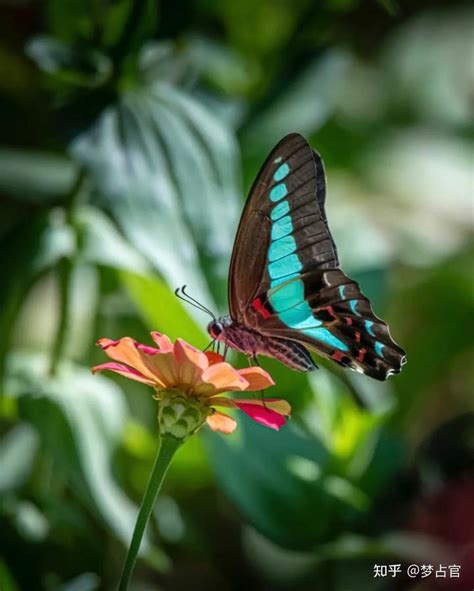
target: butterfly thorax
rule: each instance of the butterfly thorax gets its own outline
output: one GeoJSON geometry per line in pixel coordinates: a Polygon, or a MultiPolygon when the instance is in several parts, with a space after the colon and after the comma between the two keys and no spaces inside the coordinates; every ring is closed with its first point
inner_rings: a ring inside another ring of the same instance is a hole
{"type": "Polygon", "coordinates": [[[316,366],[308,352],[302,345],[293,341],[266,336],[233,320],[230,316],[224,316],[210,322],[208,326],[208,331],[211,337],[242,353],[246,354],[250,358],[256,358],[257,354],[276,358],[290,368],[305,372],[315,370],[316,366]]]}

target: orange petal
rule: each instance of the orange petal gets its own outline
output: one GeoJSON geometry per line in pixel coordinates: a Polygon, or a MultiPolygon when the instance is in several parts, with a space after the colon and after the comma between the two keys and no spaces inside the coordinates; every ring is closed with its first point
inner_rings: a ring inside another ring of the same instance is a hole
{"type": "Polygon", "coordinates": [[[174,353],[178,368],[178,379],[181,384],[195,385],[200,378],[203,372],[208,366],[209,364],[208,360],[205,354],[181,339],[177,339],[174,348],[174,353]]]}
{"type": "Polygon", "coordinates": [[[154,386],[155,382],[148,379],[143,376],[140,372],[125,365],[115,362],[108,362],[103,364],[96,366],[92,368],[92,372],[95,373],[99,371],[109,370],[120,375],[122,375],[132,380],[147,384],[147,385],[154,386]]]}
{"type": "Polygon", "coordinates": [[[153,373],[159,375],[165,387],[173,387],[179,383],[178,374],[178,366],[173,352],[160,352],[159,354],[152,356],[148,356],[144,355],[143,358],[145,364],[153,373]]]}
{"type": "Polygon", "coordinates": [[[248,385],[248,381],[235,369],[229,364],[225,362],[213,364],[202,372],[201,383],[195,387],[195,393],[199,395],[212,396],[221,392],[234,391],[242,391],[247,389],[248,385]]]}
{"type": "Polygon", "coordinates": [[[229,434],[233,432],[237,426],[237,422],[232,418],[224,413],[219,412],[215,412],[206,418],[207,422],[210,427],[213,431],[219,431],[226,434],[229,434]]]}
{"type": "Polygon", "coordinates": [[[275,385],[275,383],[269,374],[263,369],[259,367],[251,367],[247,368],[238,370],[239,374],[246,379],[250,383],[246,390],[249,391],[258,391],[263,390],[271,386],[275,385]]]}
{"type": "Polygon", "coordinates": [[[136,370],[146,378],[161,387],[165,386],[164,380],[156,367],[156,372],[152,364],[146,362],[155,357],[147,354],[137,348],[137,343],[129,337],[125,337],[117,341],[104,338],[98,340],[98,343],[109,357],[115,361],[126,364],[136,370]]]}
{"type": "Polygon", "coordinates": [[[160,333],[154,330],[151,334],[152,338],[159,348],[161,352],[173,352],[173,344],[169,337],[160,333]]]}

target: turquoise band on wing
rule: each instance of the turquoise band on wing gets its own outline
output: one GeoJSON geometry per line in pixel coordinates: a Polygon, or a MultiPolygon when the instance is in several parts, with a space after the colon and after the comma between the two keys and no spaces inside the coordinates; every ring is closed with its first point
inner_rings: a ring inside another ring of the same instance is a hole
{"type": "Polygon", "coordinates": [[[282,180],[288,175],[289,171],[289,166],[285,163],[284,163],[276,170],[273,176],[273,179],[278,182],[282,180]]]}
{"type": "Polygon", "coordinates": [[[374,337],[376,336],[372,328],[374,323],[373,321],[365,320],[365,328],[368,334],[374,337]]]}
{"type": "Polygon", "coordinates": [[[293,231],[293,226],[291,218],[289,215],[280,218],[272,224],[271,235],[271,240],[275,241],[292,233],[293,231]]]}
{"type": "MultiPolygon", "coordinates": [[[[285,183],[281,182],[291,172],[288,163],[282,163],[275,172],[272,178],[278,183],[270,190],[269,197],[272,202],[279,202],[272,210],[270,214],[272,222],[270,247],[268,253],[268,272],[271,280],[270,303],[281,321],[289,327],[305,334],[329,346],[346,352],[350,350],[347,345],[322,326],[323,322],[313,316],[312,308],[305,299],[303,281],[299,278],[299,274],[303,267],[296,253],[297,247],[296,242],[292,235],[294,229],[291,217],[289,216],[290,206],[287,200],[283,200],[288,193],[285,183]]],[[[340,286],[339,290],[340,296],[344,300],[344,286],[340,286]]],[[[281,162],[280,156],[273,161],[277,163],[281,162]]]]}
{"type": "Polygon", "coordinates": [[[284,216],[288,213],[290,209],[289,206],[288,201],[284,200],[285,201],[282,201],[272,209],[271,213],[271,217],[272,221],[275,221],[284,216]]]}
{"type": "Polygon", "coordinates": [[[357,300],[351,300],[349,301],[350,307],[351,309],[354,314],[360,316],[360,314],[357,310],[356,305],[357,307],[357,300]]]}
{"type": "Polygon", "coordinates": [[[274,202],[280,201],[282,199],[288,194],[287,186],[283,183],[279,183],[272,188],[270,192],[270,200],[274,202]]]}
{"type": "Polygon", "coordinates": [[[285,237],[273,241],[270,246],[268,253],[268,258],[270,262],[273,262],[288,256],[295,252],[297,248],[295,240],[292,236],[283,236],[285,237]]]}
{"type": "Polygon", "coordinates": [[[274,287],[274,283],[273,280],[281,278],[297,273],[302,270],[302,265],[298,258],[295,254],[291,254],[276,261],[272,262],[268,265],[268,272],[272,281],[271,283],[271,287],[274,287]]]}

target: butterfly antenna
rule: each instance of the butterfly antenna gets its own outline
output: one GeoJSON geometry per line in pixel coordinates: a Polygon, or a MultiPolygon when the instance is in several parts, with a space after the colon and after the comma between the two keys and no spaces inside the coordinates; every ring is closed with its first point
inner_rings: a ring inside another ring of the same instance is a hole
{"type": "Polygon", "coordinates": [[[180,299],[190,305],[211,316],[215,320],[216,318],[212,311],[210,310],[197,300],[189,295],[186,291],[186,285],[184,285],[180,288],[177,288],[174,293],[180,299]]]}

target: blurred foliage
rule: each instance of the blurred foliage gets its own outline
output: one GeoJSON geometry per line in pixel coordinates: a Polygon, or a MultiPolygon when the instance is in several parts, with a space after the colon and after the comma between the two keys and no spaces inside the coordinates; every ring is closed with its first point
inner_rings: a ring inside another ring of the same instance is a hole
{"type": "Polygon", "coordinates": [[[373,579],[373,563],[457,561],[467,570],[468,529],[453,538],[441,532],[424,499],[448,499],[450,511],[463,511],[474,475],[472,344],[472,105],[474,82],[472,67],[474,12],[464,3],[428,0],[417,2],[329,0],[323,2],[252,0],[238,2],[122,0],[25,2],[0,3],[0,268],[2,283],[0,294],[0,586],[2,590],[88,591],[114,588],[156,448],[156,407],[142,386],[88,373],[100,356],[91,345],[97,337],[131,335],[145,341],[152,328],[206,346],[205,317],[174,298],[173,290],[186,282],[192,294],[217,312],[226,310],[226,272],[243,197],[271,146],[289,131],[303,132],[325,160],[328,179],[328,215],[344,269],[358,280],[409,355],[404,373],[382,384],[322,363],[322,370],[310,378],[263,359],[276,382],[275,395],[288,398],[294,409],[292,422],[278,434],[242,420],[236,433],[226,438],[205,432],[180,450],[157,505],[136,575],[136,589],[278,589],[341,591],[407,589],[412,582],[373,579]]]}

